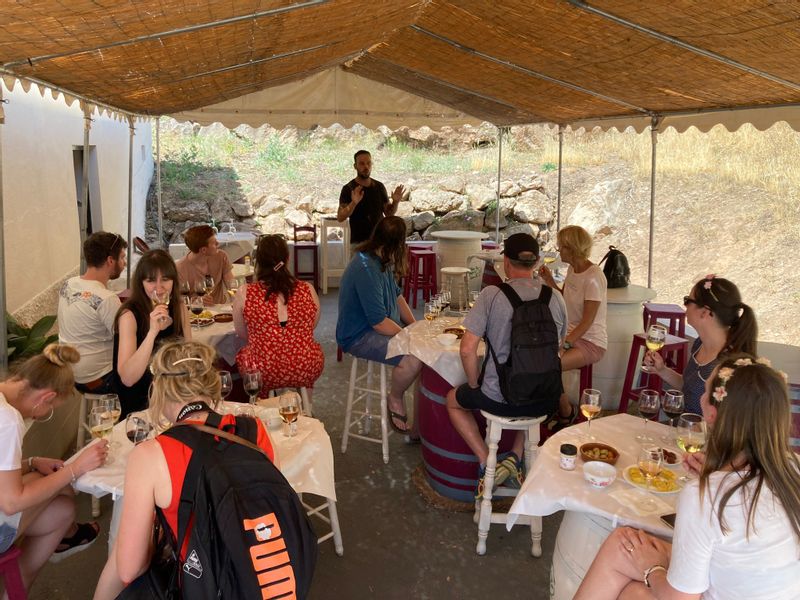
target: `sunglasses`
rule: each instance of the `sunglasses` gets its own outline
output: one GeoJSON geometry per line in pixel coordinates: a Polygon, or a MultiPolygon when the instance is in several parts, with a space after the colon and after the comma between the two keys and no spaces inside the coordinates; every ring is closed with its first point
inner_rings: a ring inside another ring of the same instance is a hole
{"type": "Polygon", "coordinates": [[[693,304],[699,307],[703,307],[702,303],[699,302],[687,295],[683,297],[683,304],[686,308],[687,307],[691,304],[693,304]]]}

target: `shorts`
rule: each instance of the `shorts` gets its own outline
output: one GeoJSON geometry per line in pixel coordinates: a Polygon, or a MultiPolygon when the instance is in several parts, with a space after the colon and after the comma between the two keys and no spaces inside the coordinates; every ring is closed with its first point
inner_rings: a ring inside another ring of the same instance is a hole
{"type": "Polygon", "coordinates": [[[6,515],[0,511],[0,553],[7,551],[13,544],[17,536],[20,521],[22,514],[21,512],[13,515],[6,515]]]}
{"type": "Polygon", "coordinates": [[[472,388],[467,384],[463,384],[456,389],[456,400],[461,407],[466,409],[483,410],[491,414],[502,417],[538,417],[542,416],[540,406],[536,405],[515,406],[502,401],[498,402],[487,396],[482,392],[481,388],[472,388]]]}
{"type": "Polygon", "coordinates": [[[590,364],[594,364],[600,361],[603,357],[606,351],[607,350],[581,338],[576,341],[572,344],[574,348],[577,348],[583,355],[587,365],[590,364]]]}
{"type": "Polygon", "coordinates": [[[369,330],[348,347],[346,352],[356,357],[397,367],[403,358],[403,355],[396,356],[391,358],[386,358],[388,344],[392,337],[380,334],[373,330],[369,330]]]}

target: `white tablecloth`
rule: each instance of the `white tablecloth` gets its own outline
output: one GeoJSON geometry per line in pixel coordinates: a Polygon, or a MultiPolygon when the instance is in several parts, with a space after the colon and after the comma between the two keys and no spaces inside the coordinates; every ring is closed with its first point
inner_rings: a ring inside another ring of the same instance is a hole
{"type": "MultiPolygon", "coordinates": [[[[333,455],[330,439],[321,422],[313,418],[301,416],[298,420],[297,435],[291,438],[284,436],[280,429],[268,431],[282,472],[296,492],[314,494],[336,501],[333,455]]],[[[75,486],[77,490],[97,496],[112,494],[115,500],[124,495],[124,477],[128,456],[134,446],[125,436],[125,424],[122,420],[115,427],[110,441],[119,442],[120,448],[113,453],[114,460],[112,465],[107,465],[85,474],[76,481],[75,486]]],[[[232,411],[236,404],[225,402],[223,406],[223,412],[232,411]]],[[[267,408],[256,407],[257,414],[264,419],[267,408]]]]}
{"type": "MultiPolygon", "coordinates": [[[[233,321],[225,323],[214,323],[208,326],[192,329],[192,340],[207,344],[215,348],[219,356],[225,360],[229,365],[234,365],[237,352],[245,345],[244,341],[235,334],[233,321]]],[[[205,308],[215,314],[224,312],[231,313],[231,305],[214,305],[205,308]]]]}
{"type": "MultiPolygon", "coordinates": [[[[434,370],[451,385],[455,387],[466,382],[466,378],[460,358],[458,342],[445,346],[439,343],[436,338],[447,327],[460,324],[463,319],[451,317],[440,317],[429,324],[425,321],[419,321],[406,327],[390,340],[387,351],[387,358],[410,354],[418,358],[425,364],[434,370]]],[[[478,351],[482,356],[483,350],[483,341],[478,351]]]]}
{"type": "MultiPolygon", "coordinates": [[[[607,488],[600,490],[592,488],[584,479],[582,469],[583,461],[578,457],[575,470],[567,471],[560,468],[560,447],[562,443],[581,444],[575,439],[576,428],[585,431],[586,423],[565,429],[550,438],[541,448],[532,469],[509,512],[507,528],[511,528],[519,515],[546,516],[561,510],[568,510],[597,515],[610,519],[614,524],[627,525],[647,530],[658,535],[671,538],[672,530],[663,524],[657,515],[641,516],[631,507],[620,503],[611,496],[615,491],[633,487],[623,480],[622,471],[637,461],[640,445],[635,438],[643,430],[643,419],[627,414],[618,414],[594,420],[591,426],[591,432],[599,442],[607,443],[620,451],[620,456],[616,465],[618,478],[607,488]]],[[[659,514],[673,512],[679,493],[666,494],[648,494],[665,503],[664,511],[659,514]]],[[[648,434],[660,444],[660,435],[671,433],[666,425],[650,422],[647,426],[648,434]]],[[[682,468],[678,468],[676,475],[684,475],[682,468]]],[[[670,448],[675,447],[672,443],[663,445],[670,448]]]]}
{"type": "MultiPolygon", "coordinates": [[[[227,254],[231,262],[234,262],[252,251],[255,245],[256,238],[255,234],[248,232],[239,232],[235,233],[217,233],[216,237],[221,249],[227,254]]],[[[169,252],[173,259],[178,260],[184,257],[188,252],[188,247],[184,244],[178,243],[169,245],[169,252]]]]}

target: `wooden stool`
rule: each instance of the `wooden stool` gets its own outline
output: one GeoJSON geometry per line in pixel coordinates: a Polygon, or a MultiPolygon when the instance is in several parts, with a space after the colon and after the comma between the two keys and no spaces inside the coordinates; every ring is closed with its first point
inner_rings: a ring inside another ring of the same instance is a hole
{"type": "MultiPolygon", "coordinates": [[[[487,459],[484,480],[483,500],[476,500],[475,520],[478,525],[478,539],[476,551],[480,556],[486,553],[486,542],[491,523],[507,523],[507,513],[497,513],[492,511],[492,496],[512,497],[517,495],[518,489],[500,488],[493,490],[497,459],[498,446],[503,430],[523,431],[525,436],[524,451],[524,459],[526,476],[530,471],[538,453],[539,433],[540,424],[546,420],[547,416],[532,418],[514,418],[500,417],[481,410],[481,413],[487,422],[486,441],[489,452],[487,459]]],[[[542,517],[519,517],[517,523],[530,523],[532,545],[531,553],[535,558],[542,555],[541,541],[542,533],[542,517]]]]}
{"type": "Polygon", "coordinates": [[[425,250],[409,249],[410,265],[410,270],[404,286],[404,294],[406,301],[411,303],[413,308],[417,308],[417,292],[421,290],[423,293],[423,299],[426,303],[431,296],[437,294],[436,273],[436,252],[429,250],[425,250]]]}
{"type": "Polygon", "coordinates": [[[389,459],[388,437],[392,433],[388,426],[387,386],[386,375],[386,365],[364,359],[360,359],[354,356],[352,362],[341,448],[342,453],[346,453],[349,437],[355,438],[370,442],[382,444],[383,462],[388,465],[389,459]],[[380,414],[381,438],[370,437],[370,433],[372,421],[372,396],[377,396],[380,414]],[[373,366],[379,367],[379,387],[373,387],[373,366]],[[364,370],[359,376],[358,369],[360,361],[366,364],[364,370]],[[363,410],[354,409],[357,403],[364,401],[363,410]],[[358,427],[357,432],[350,431],[354,427],[358,427]],[[366,385],[360,383],[366,379],[366,385]]]}
{"type": "Polygon", "coordinates": [[[27,600],[27,594],[21,575],[18,562],[22,551],[15,546],[0,554],[0,577],[2,577],[5,583],[5,591],[8,596],[9,600],[27,600]]]}
{"type": "MultiPolygon", "coordinates": [[[[634,335],[618,410],[619,413],[626,413],[629,400],[636,400],[643,389],[650,388],[660,392],[662,388],[661,378],[654,374],[646,374],[648,383],[644,385],[639,384],[634,387],[634,380],[638,381],[640,374],[640,369],[643,358],[643,353],[646,349],[646,334],[640,333],[634,335]],[[652,378],[656,380],[651,383],[652,378]]],[[[687,360],[689,340],[668,334],[665,344],[659,352],[663,354],[668,353],[675,353],[675,369],[678,373],[682,373],[687,360]]]]}
{"type": "Polygon", "coordinates": [[[499,246],[496,241],[486,240],[482,240],[481,243],[481,249],[484,250],[494,250],[498,248],[499,246]]]}
{"type": "Polygon", "coordinates": [[[668,322],[667,329],[669,334],[683,338],[685,337],[686,315],[684,308],[675,304],[668,304],[646,303],[643,306],[643,331],[647,332],[650,326],[660,320],[668,322]]]}
{"type": "Polygon", "coordinates": [[[317,244],[316,225],[300,227],[293,225],[294,252],[293,269],[295,277],[299,280],[312,281],[315,291],[319,289],[318,242],[317,244]],[[306,252],[310,252],[312,256],[312,262],[313,268],[309,271],[299,271],[299,254],[301,251],[306,252]],[[298,233],[309,232],[313,234],[313,241],[298,241],[298,233]]]}

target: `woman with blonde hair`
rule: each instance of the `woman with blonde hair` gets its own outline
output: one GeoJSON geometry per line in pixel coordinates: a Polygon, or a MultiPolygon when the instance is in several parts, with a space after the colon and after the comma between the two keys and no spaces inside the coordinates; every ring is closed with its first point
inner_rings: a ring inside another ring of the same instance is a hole
{"type": "Polygon", "coordinates": [[[25,588],[29,589],[40,569],[61,543],[63,556],[77,548],[88,546],[97,536],[97,524],[74,524],[74,499],[70,485],[79,477],[104,463],[107,453],[107,442],[101,441],[91,445],[67,466],[62,460],[31,456],[23,460],[22,447],[26,420],[47,421],[53,416],[55,409],[74,395],[74,380],[71,365],[77,363],[80,357],[78,351],[70,346],[53,343],[47,346],[41,354],[28,359],[6,380],[0,383],[0,554],[9,549],[16,540],[22,538],[20,568],[25,588]]]}
{"type": "MultiPolygon", "coordinates": [[[[170,436],[160,435],[136,446],[129,456],[125,477],[125,497],[118,535],[95,592],[95,599],[111,599],[116,597],[124,587],[145,571],[150,564],[154,515],[156,509],[162,512],[174,538],[178,532],[178,511],[183,483],[193,450],[170,436]]],[[[173,342],[163,345],[153,358],[151,365],[153,380],[150,396],[149,415],[155,422],[173,424],[180,422],[204,424],[220,417],[215,411],[221,403],[219,374],[213,365],[216,354],[214,349],[204,344],[195,342],[173,342]]],[[[257,444],[274,463],[274,453],[270,439],[261,421],[256,419],[257,444]]],[[[234,415],[222,415],[218,428],[228,427],[235,423],[234,415]]],[[[185,547],[179,550],[183,559],[185,547]]],[[[190,537],[187,531],[185,542],[190,537]]]]}
{"type": "MultiPolygon", "coordinates": [[[[608,343],[606,323],[607,307],[607,281],[601,268],[589,260],[592,247],[592,238],[586,230],[578,226],[573,225],[562,228],[558,233],[557,240],[561,260],[570,265],[562,288],[558,287],[550,271],[546,266],[542,266],[539,273],[547,285],[562,292],[567,307],[568,333],[563,342],[563,351],[561,355],[562,371],[577,369],[598,362],[604,356],[608,343]]],[[[552,431],[556,431],[572,423],[577,415],[577,411],[570,402],[566,394],[562,394],[559,404],[559,412],[545,425],[552,431]]]]}
{"type": "Polygon", "coordinates": [[[790,450],[789,442],[792,426],[791,408],[785,375],[745,354],[726,357],[708,379],[701,401],[704,416],[710,427],[705,458],[697,479],[691,480],[680,493],[672,545],[637,529],[619,528],[604,542],[574,599],[610,600],[617,598],[787,600],[800,598],[800,458],[790,450]]]}

